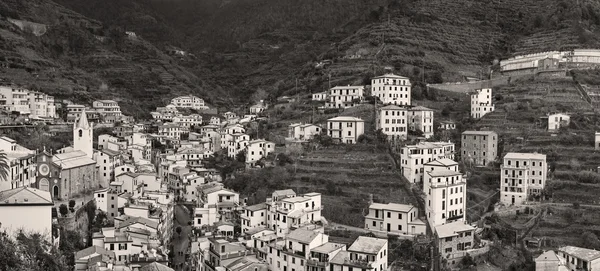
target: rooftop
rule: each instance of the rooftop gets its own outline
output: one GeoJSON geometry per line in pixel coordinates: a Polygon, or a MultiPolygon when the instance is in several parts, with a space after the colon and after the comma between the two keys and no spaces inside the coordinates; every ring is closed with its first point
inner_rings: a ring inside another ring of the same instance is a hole
{"type": "Polygon", "coordinates": [[[344,116],[338,116],[327,120],[330,121],[350,121],[363,122],[365,121],[361,119],[356,117],[344,116]]]}
{"type": "Polygon", "coordinates": [[[497,135],[497,133],[493,131],[466,131],[461,134],[465,135],[497,135]]]}
{"type": "Polygon", "coordinates": [[[390,73],[385,74],[380,76],[374,77],[371,79],[387,78],[402,79],[409,79],[409,78],[397,75],[390,73]]]}
{"type": "Polygon", "coordinates": [[[557,249],[560,251],[585,261],[590,261],[598,259],[600,259],[600,251],[572,246],[567,246],[557,249]]]}
{"type": "Polygon", "coordinates": [[[381,110],[402,110],[406,111],[408,109],[405,107],[403,107],[395,105],[388,105],[384,106],[378,109],[381,110]]]}
{"type": "Polygon", "coordinates": [[[17,188],[3,191],[0,191],[0,206],[13,205],[53,205],[53,201],[49,192],[28,187],[21,187],[17,188]]]}
{"type": "Polygon", "coordinates": [[[286,189],[284,190],[277,190],[272,193],[273,198],[274,197],[287,196],[294,196],[297,194],[291,189],[286,189]]]}
{"type": "Polygon", "coordinates": [[[311,252],[315,252],[320,253],[327,254],[336,250],[340,248],[344,248],[346,246],[345,244],[329,242],[317,247],[316,247],[311,250],[311,252]]]}
{"type": "Polygon", "coordinates": [[[376,203],[372,203],[369,207],[369,209],[388,210],[400,212],[408,212],[414,208],[414,206],[405,204],[391,203],[386,204],[376,203]]]}
{"type": "Polygon", "coordinates": [[[251,211],[256,211],[264,209],[266,209],[267,206],[266,203],[260,203],[258,204],[244,207],[244,209],[251,211]]]}
{"type": "Polygon", "coordinates": [[[536,262],[541,261],[559,261],[559,259],[555,252],[550,250],[543,253],[535,259],[536,262]]]}
{"type": "Polygon", "coordinates": [[[427,108],[423,106],[416,106],[409,109],[411,111],[434,111],[431,109],[427,108]]]}
{"type": "Polygon", "coordinates": [[[97,163],[94,160],[88,157],[87,154],[82,151],[73,151],[69,152],[60,154],[55,154],[52,158],[52,162],[58,166],[64,169],[68,169],[73,168],[80,167],[97,163]]]}
{"type": "Polygon", "coordinates": [[[364,86],[352,86],[349,85],[345,86],[336,86],[330,89],[353,89],[364,88],[364,86]]]}
{"type": "Polygon", "coordinates": [[[459,164],[455,161],[447,158],[443,158],[441,159],[437,159],[433,161],[427,163],[424,165],[437,166],[452,166],[457,165],[459,164]]]}
{"type": "Polygon", "coordinates": [[[283,201],[291,203],[295,203],[307,201],[310,199],[303,197],[289,197],[282,200],[283,201]]]}
{"type": "Polygon", "coordinates": [[[303,229],[296,229],[288,234],[286,237],[289,239],[297,241],[300,243],[305,244],[310,244],[319,234],[319,232],[303,229]]]}
{"type": "Polygon", "coordinates": [[[115,253],[111,251],[109,251],[101,247],[95,246],[91,246],[76,252],[75,253],[75,259],[82,259],[82,258],[91,256],[95,254],[104,255],[111,256],[109,257],[115,258],[115,253]]]}
{"type": "Polygon", "coordinates": [[[175,270],[171,268],[162,264],[155,262],[154,262],[140,268],[139,271],[173,271],[175,270]]]}
{"type": "Polygon", "coordinates": [[[352,244],[348,249],[348,251],[363,253],[370,254],[377,254],[382,248],[387,247],[388,242],[387,239],[383,239],[363,236],[359,236],[352,244]]]}
{"type": "Polygon", "coordinates": [[[504,157],[506,159],[540,159],[544,160],[546,159],[546,155],[545,154],[533,153],[519,153],[509,152],[511,153],[507,153],[504,157]]]}
{"type": "Polygon", "coordinates": [[[443,168],[434,169],[434,170],[427,173],[432,177],[445,177],[450,176],[463,175],[460,172],[443,168]]]}
{"type": "Polygon", "coordinates": [[[448,237],[455,236],[460,232],[475,230],[475,227],[472,226],[462,221],[457,221],[450,223],[446,224],[437,226],[435,228],[438,238],[444,238],[448,237]]]}

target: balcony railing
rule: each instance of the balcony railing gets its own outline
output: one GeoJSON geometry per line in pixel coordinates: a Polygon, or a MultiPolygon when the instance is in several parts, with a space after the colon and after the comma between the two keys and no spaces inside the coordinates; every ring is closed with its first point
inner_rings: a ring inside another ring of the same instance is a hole
{"type": "Polygon", "coordinates": [[[327,267],[328,262],[321,262],[318,260],[314,259],[310,259],[306,261],[308,266],[322,267],[322,268],[327,267]]]}
{"type": "Polygon", "coordinates": [[[344,264],[346,265],[350,265],[363,268],[367,268],[371,267],[371,263],[368,261],[360,259],[355,260],[351,260],[347,258],[344,259],[344,264]]]}

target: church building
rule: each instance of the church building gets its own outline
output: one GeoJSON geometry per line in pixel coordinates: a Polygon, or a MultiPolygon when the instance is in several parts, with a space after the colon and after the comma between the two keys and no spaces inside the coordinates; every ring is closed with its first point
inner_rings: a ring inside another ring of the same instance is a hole
{"type": "Polygon", "coordinates": [[[81,114],[79,119],[74,123],[73,130],[73,147],[64,148],[53,155],[45,151],[38,153],[36,157],[38,173],[36,180],[38,189],[50,192],[53,200],[60,199],[68,199],[87,190],[93,190],[98,187],[96,163],[93,159],[93,126],[88,122],[86,114],[81,114]]]}

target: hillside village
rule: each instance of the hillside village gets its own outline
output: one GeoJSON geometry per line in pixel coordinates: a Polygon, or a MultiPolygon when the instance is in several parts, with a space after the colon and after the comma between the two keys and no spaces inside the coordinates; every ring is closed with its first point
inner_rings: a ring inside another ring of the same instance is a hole
{"type": "Polygon", "coordinates": [[[75,271],[212,270],[338,271],[365,270],[539,270],[592,270],[600,264],[600,242],[598,238],[600,177],[600,130],[594,74],[600,62],[600,50],[576,49],[523,55],[500,61],[500,74],[490,74],[491,79],[462,84],[432,84],[427,86],[438,100],[413,99],[413,82],[390,69],[370,79],[370,85],[337,85],[324,92],[306,93],[248,104],[247,108],[215,108],[193,94],[178,96],[148,114],[152,119],[138,119],[123,114],[118,101],[97,99],[89,104],[78,104],[16,85],[0,85],[0,128],[4,134],[21,129],[28,131],[44,126],[47,136],[65,136],[65,128],[71,145],[56,149],[48,148],[28,149],[26,140],[0,136],[7,172],[0,182],[0,229],[8,239],[36,232],[52,247],[63,248],[73,234],[79,234],[82,246],[71,252],[70,264],[75,271]]]}

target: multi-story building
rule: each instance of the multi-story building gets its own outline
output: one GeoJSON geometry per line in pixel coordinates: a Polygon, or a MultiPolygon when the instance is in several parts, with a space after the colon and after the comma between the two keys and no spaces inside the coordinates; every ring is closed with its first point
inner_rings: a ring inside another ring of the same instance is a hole
{"type": "Polygon", "coordinates": [[[56,118],[56,110],[53,97],[43,93],[15,87],[11,86],[0,86],[0,109],[7,111],[16,111],[23,115],[28,115],[32,118],[56,118]]]}
{"type": "Polygon", "coordinates": [[[114,120],[120,120],[120,119],[122,115],[120,107],[116,101],[110,100],[98,100],[93,102],[92,106],[94,110],[100,114],[107,122],[111,122],[114,120]]]}
{"type": "Polygon", "coordinates": [[[345,108],[352,107],[359,103],[363,98],[364,86],[338,86],[331,88],[328,97],[329,101],[326,103],[326,107],[333,108],[345,108]]]}
{"type": "Polygon", "coordinates": [[[456,123],[453,121],[440,121],[439,130],[452,130],[456,129],[456,123]]]}
{"type": "Polygon", "coordinates": [[[359,236],[346,251],[339,251],[330,261],[330,267],[329,271],[347,271],[352,270],[355,268],[359,270],[366,269],[364,270],[383,271],[388,270],[388,243],[387,239],[382,239],[363,236],[359,236]]]}
{"type": "Polygon", "coordinates": [[[343,143],[349,144],[353,144],[357,143],[359,136],[364,134],[364,122],[361,118],[343,116],[332,118],[327,120],[327,134],[333,139],[343,143]]]}
{"type": "Polygon", "coordinates": [[[462,173],[452,170],[441,168],[425,172],[426,178],[423,185],[426,196],[426,215],[430,226],[433,230],[436,226],[458,221],[464,221],[466,212],[466,180],[463,179],[462,173]]]}
{"type": "Polygon", "coordinates": [[[418,209],[412,205],[408,204],[404,204],[390,203],[386,204],[376,203],[371,203],[368,210],[368,213],[365,217],[365,229],[383,232],[390,234],[409,235],[417,235],[426,233],[426,224],[418,218],[418,209]]]}
{"type": "Polygon", "coordinates": [[[236,134],[230,135],[230,140],[228,140],[227,153],[228,157],[232,158],[236,158],[236,157],[241,151],[246,150],[248,145],[250,141],[250,139],[249,135],[239,133],[241,134],[236,134]]]}
{"type": "Polygon", "coordinates": [[[157,107],[156,111],[152,112],[151,113],[152,118],[153,116],[153,119],[160,120],[172,121],[175,117],[180,116],[182,115],[174,104],[170,104],[164,107],[157,107]]]}
{"type": "Polygon", "coordinates": [[[119,206],[118,201],[118,197],[119,193],[111,188],[105,188],[98,190],[94,191],[94,199],[96,204],[96,208],[106,213],[107,217],[112,220],[119,215],[117,209],[124,206],[119,206]]]}
{"type": "Polygon", "coordinates": [[[448,224],[440,225],[435,227],[435,231],[437,239],[437,246],[440,254],[443,258],[458,262],[466,254],[465,251],[473,248],[475,241],[475,227],[469,225],[462,221],[456,221],[448,224]]]}
{"type": "Polygon", "coordinates": [[[0,191],[0,223],[3,232],[14,238],[20,231],[28,232],[41,233],[49,242],[53,238],[52,229],[52,209],[54,204],[50,194],[50,192],[28,187],[21,187],[12,189],[0,191]]]}
{"type": "Polygon", "coordinates": [[[433,161],[424,164],[424,170],[427,172],[432,171],[438,169],[444,169],[456,171],[459,171],[457,162],[453,160],[445,158],[441,158],[443,159],[437,159],[433,161]]]}
{"type": "Polygon", "coordinates": [[[557,253],[559,258],[563,261],[565,267],[567,267],[567,270],[572,270],[591,271],[600,269],[600,251],[592,249],[589,249],[571,246],[565,246],[559,248],[557,253]]]}
{"type": "Polygon", "coordinates": [[[548,130],[551,131],[557,131],[562,127],[567,127],[570,123],[570,116],[566,114],[562,113],[558,113],[554,114],[549,114],[548,117],[548,130]]]}
{"type": "Polygon", "coordinates": [[[266,157],[275,150],[275,143],[261,139],[250,141],[246,147],[246,164],[253,166],[256,162],[265,157],[266,157]]]}
{"type": "Polygon", "coordinates": [[[312,95],[312,101],[326,101],[327,99],[327,92],[323,91],[324,92],[314,93],[312,95]]]}
{"type": "Polygon", "coordinates": [[[314,248],[310,250],[310,258],[306,262],[307,270],[316,271],[331,271],[330,261],[341,251],[346,251],[346,245],[332,242],[328,242],[314,248]]]}
{"type": "Polygon", "coordinates": [[[280,191],[275,191],[272,197],[266,201],[268,214],[267,215],[267,227],[275,231],[279,236],[287,234],[291,229],[301,227],[299,226],[310,224],[314,222],[321,221],[321,213],[322,209],[321,200],[321,194],[317,193],[309,193],[302,195],[289,194],[277,195],[280,191]]]}
{"type": "Polygon", "coordinates": [[[322,132],[322,128],[320,126],[312,124],[294,123],[289,125],[288,132],[288,138],[298,140],[309,140],[313,138],[314,136],[319,134],[322,132]]]}
{"type": "Polygon", "coordinates": [[[492,131],[466,131],[462,133],[461,148],[461,162],[479,166],[486,166],[490,163],[495,161],[497,157],[498,141],[498,136],[496,132],[492,131]]]}
{"type": "Polygon", "coordinates": [[[268,252],[266,256],[267,261],[269,264],[270,270],[274,271],[295,270],[306,270],[306,261],[308,260],[312,250],[328,242],[328,235],[324,234],[321,230],[314,230],[299,228],[290,232],[281,240],[268,244],[268,252]]]}
{"type": "Polygon", "coordinates": [[[445,158],[450,159],[454,159],[454,155],[455,147],[454,143],[448,142],[422,142],[415,145],[407,145],[401,149],[401,171],[404,177],[408,179],[409,182],[414,183],[423,182],[424,165],[435,160],[445,158]]]}
{"type": "Polygon", "coordinates": [[[434,136],[433,123],[434,118],[433,114],[433,110],[422,106],[417,106],[409,109],[407,113],[408,117],[407,121],[409,129],[413,131],[421,131],[426,139],[434,136]]]}
{"type": "Polygon", "coordinates": [[[120,124],[122,125],[118,125],[113,128],[113,134],[117,137],[124,138],[132,135],[134,131],[134,126],[129,124],[120,124]]]}
{"type": "Polygon", "coordinates": [[[177,124],[173,123],[166,123],[158,127],[159,131],[159,135],[167,137],[172,139],[179,140],[181,139],[182,134],[188,133],[189,131],[188,127],[183,127],[177,124]]]}
{"type": "Polygon", "coordinates": [[[267,203],[260,203],[255,205],[247,206],[243,207],[241,218],[241,222],[242,234],[247,232],[258,227],[266,227],[267,223],[266,215],[268,215],[267,210],[267,203]]]}
{"type": "Polygon", "coordinates": [[[98,177],[97,179],[103,187],[107,187],[109,183],[115,179],[115,168],[119,166],[123,163],[120,152],[108,149],[102,149],[94,152],[94,159],[98,167],[98,177]]]}
{"type": "Polygon", "coordinates": [[[409,78],[400,76],[393,74],[386,74],[381,76],[375,77],[371,79],[372,96],[377,97],[383,104],[406,105],[411,105],[411,83],[409,78]]]}
{"type": "Polygon", "coordinates": [[[175,105],[177,107],[186,108],[190,108],[198,110],[203,109],[208,109],[208,108],[205,104],[204,100],[198,97],[192,95],[188,95],[186,96],[181,96],[174,98],[171,100],[171,104],[175,105]]]}
{"type": "Polygon", "coordinates": [[[191,115],[184,116],[182,115],[173,117],[173,123],[179,124],[181,126],[190,128],[193,127],[197,127],[203,124],[203,119],[202,115],[196,114],[189,114],[191,115]]]}
{"type": "Polygon", "coordinates": [[[0,139],[0,148],[6,155],[6,162],[9,167],[6,176],[0,177],[0,191],[12,189],[20,187],[28,187],[36,183],[36,164],[34,160],[36,152],[28,149],[20,145],[14,140],[3,135],[0,139]]]}
{"type": "Polygon", "coordinates": [[[546,155],[535,153],[507,153],[504,157],[501,169],[500,190],[501,196],[500,201],[507,205],[520,205],[529,200],[529,197],[540,195],[545,186],[547,173],[546,155]]]}
{"type": "Polygon", "coordinates": [[[492,89],[488,88],[482,88],[484,89],[479,89],[472,93],[471,94],[471,117],[475,119],[479,119],[488,113],[494,111],[495,107],[492,102],[493,97],[492,96],[492,89]]]}
{"type": "Polygon", "coordinates": [[[407,119],[408,111],[406,107],[402,107],[394,105],[388,105],[380,108],[377,116],[376,125],[376,129],[381,129],[383,133],[387,135],[389,139],[393,140],[400,139],[406,139],[407,137],[408,126],[407,119]]]}
{"type": "Polygon", "coordinates": [[[197,205],[204,208],[215,209],[218,215],[217,220],[219,221],[230,216],[233,211],[239,206],[239,193],[224,188],[222,184],[218,183],[214,183],[201,186],[198,189],[198,196],[197,205]]]}

